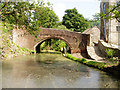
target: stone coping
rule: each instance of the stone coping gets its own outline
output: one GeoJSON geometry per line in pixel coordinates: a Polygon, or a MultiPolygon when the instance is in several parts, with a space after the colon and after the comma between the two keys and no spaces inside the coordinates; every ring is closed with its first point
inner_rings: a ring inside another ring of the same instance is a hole
{"type": "Polygon", "coordinates": [[[116,49],[120,50],[120,46],[114,44],[108,43],[104,42],[106,41],[100,40],[99,40],[105,47],[110,48],[116,49]]]}

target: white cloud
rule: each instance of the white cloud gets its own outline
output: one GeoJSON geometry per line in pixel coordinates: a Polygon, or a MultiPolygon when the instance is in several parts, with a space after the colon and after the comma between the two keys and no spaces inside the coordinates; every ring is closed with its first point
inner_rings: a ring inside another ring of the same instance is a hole
{"type": "Polygon", "coordinates": [[[64,12],[67,8],[65,4],[61,3],[56,3],[58,4],[53,5],[53,9],[59,18],[61,22],[63,15],[64,17],[64,12]]]}

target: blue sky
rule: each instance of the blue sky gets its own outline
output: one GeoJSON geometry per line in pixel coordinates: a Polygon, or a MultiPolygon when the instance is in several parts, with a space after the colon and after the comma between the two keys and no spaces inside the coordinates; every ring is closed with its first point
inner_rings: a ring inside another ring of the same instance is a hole
{"type": "Polygon", "coordinates": [[[99,0],[44,0],[45,2],[49,1],[52,5],[53,3],[53,9],[59,18],[61,22],[63,16],[64,16],[65,13],[63,12],[67,9],[73,9],[75,7],[78,11],[78,12],[84,16],[85,18],[92,19],[92,15],[96,14],[94,13],[99,13],[100,11],[100,4],[99,0]]]}

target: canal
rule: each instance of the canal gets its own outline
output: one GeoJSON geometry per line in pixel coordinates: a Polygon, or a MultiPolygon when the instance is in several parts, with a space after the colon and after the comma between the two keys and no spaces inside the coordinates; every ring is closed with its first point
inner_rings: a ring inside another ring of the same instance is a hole
{"type": "Polygon", "coordinates": [[[2,88],[120,88],[120,79],[116,78],[113,77],[102,71],[86,66],[68,59],[64,57],[60,54],[46,53],[41,53],[36,55],[32,55],[22,56],[16,57],[10,60],[6,60],[2,61],[2,88]]]}

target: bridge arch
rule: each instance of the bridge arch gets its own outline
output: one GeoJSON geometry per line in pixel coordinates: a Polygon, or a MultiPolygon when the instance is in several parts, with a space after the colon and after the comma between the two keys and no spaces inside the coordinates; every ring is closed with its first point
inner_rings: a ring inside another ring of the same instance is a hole
{"type": "Polygon", "coordinates": [[[13,33],[13,42],[18,45],[22,47],[27,48],[31,50],[36,50],[36,47],[44,41],[48,39],[58,39],[62,40],[70,47],[71,53],[78,53],[85,52],[87,50],[87,46],[90,45],[90,35],[88,34],[84,34],[76,32],[69,31],[65,30],[60,30],[45,28],[41,28],[43,29],[39,32],[38,33],[37,38],[33,35],[30,34],[27,30],[19,29],[14,29],[12,33],[13,33]],[[79,45],[83,44],[84,46],[84,47],[79,45]]]}
{"type": "Polygon", "coordinates": [[[51,36],[53,37],[48,37],[41,40],[37,43],[35,44],[34,49],[36,52],[36,53],[40,53],[40,45],[45,41],[51,39],[59,39],[63,41],[67,44],[70,49],[70,53],[72,49],[72,47],[69,42],[65,39],[61,37],[59,37],[53,36],[55,37],[51,36]]]}

